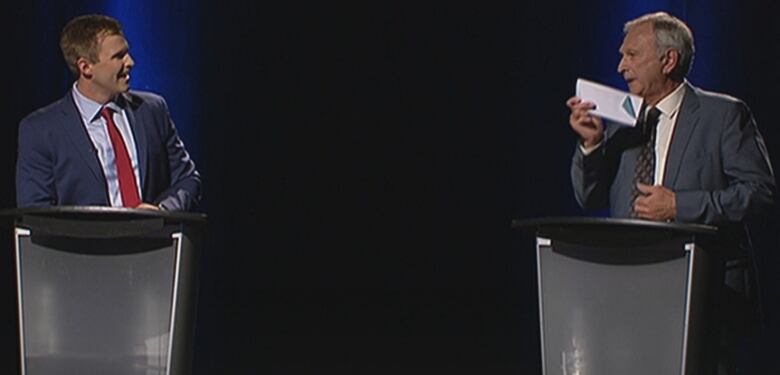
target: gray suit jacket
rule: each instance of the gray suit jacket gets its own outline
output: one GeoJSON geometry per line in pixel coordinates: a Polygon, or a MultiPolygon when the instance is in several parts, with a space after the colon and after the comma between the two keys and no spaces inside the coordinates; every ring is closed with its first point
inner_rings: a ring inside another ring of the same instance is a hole
{"type": "MultiPolygon", "coordinates": [[[[729,246],[724,284],[751,300],[755,298],[754,278],[748,265],[754,258],[749,233],[745,230],[744,223],[771,211],[774,203],[775,181],[765,145],[747,105],[738,99],[697,89],[686,82],[684,96],[669,149],[663,185],[676,193],[677,222],[715,225],[726,241],[737,246],[729,246]]],[[[641,140],[638,129],[619,126],[607,126],[604,144],[585,157],[578,145],[573,158],[571,174],[575,195],[580,205],[587,209],[602,209],[609,208],[613,217],[630,218],[635,164],[641,140]]]]}
{"type": "MultiPolygon", "coordinates": [[[[752,215],[768,211],[774,201],[775,181],[765,145],[748,107],[738,99],[697,89],[685,82],[685,92],[669,149],[663,185],[676,193],[677,222],[708,224],[719,226],[739,224],[752,215]]],[[[587,209],[610,208],[612,217],[629,217],[631,212],[634,170],[639,147],[639,138],[636,128],[609,126],[606,130],[605,143],[586,157],[577,146],[573,159],[571,174],[575,195],[580,205],[587,209]]]]}

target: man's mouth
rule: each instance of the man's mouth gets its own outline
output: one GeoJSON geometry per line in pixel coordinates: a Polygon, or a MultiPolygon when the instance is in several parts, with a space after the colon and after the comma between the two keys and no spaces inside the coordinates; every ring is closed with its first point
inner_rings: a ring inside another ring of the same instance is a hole
{"type": "Polygon", "coordinates": [[[118,77],[120,79],[128,80],[130,79],[130,75],[129,72],[123,72],[125,73],[120,73],[118,77]]]}

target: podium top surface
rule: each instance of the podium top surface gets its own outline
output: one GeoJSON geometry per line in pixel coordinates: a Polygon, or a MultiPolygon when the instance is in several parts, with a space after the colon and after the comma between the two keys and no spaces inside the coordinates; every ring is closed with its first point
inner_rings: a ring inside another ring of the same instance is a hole
{"type": "Polygon", "coordinates": [[[646,232],[669,232],[683,234],[716,235],[718,231],[716,227],[707,225],[670,222],[662,222],[634,219],[624,219],[593,217],[550,217],[521,220],[512,220],[512,229],[534,231],[547,228],[595,229],[613,230],[617,231],[624,230],[634,230],[646,232]]]}
{"type": "Polygon", "coordinates": [[[0,217],[10,217],[33,216],[62,219],[79,220],[93,220],[97,219],[106,220],[125,220],[155,218],[163,219],[167,221],[184,222],[206,222],[206,214],[185,212],[159,211],[155,210],[113,207],[99,206],[53,206],[55,207],[39,208],[6,209],[0,210],[0,217]]]}

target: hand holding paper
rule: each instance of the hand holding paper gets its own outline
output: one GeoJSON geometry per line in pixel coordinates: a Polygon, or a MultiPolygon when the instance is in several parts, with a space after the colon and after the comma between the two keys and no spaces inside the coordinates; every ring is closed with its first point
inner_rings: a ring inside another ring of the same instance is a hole
{"type": "Polygon", "coordinates": [[[576,83],[576,94],[582,101],[595,103],[596,107],[590,111],[591,114],[608,119],[619,124],[630,126],[634,126],[643,101],[641,97],[610,87],[597,83],[583,79],[578,79],[576,83]]]}
{"type": "Polygon", "coordinates": [[[570,108],[571,112],[569,120],[570,125],[575,132],[580,136],[581,145],[587,149],[597,146],[603,140],[604,130],[603,122],[601,118],[593,115],[589,112],[596,106],[592,103],[584,101],[575,96],[567,100],[566,105],[570,108]]]}

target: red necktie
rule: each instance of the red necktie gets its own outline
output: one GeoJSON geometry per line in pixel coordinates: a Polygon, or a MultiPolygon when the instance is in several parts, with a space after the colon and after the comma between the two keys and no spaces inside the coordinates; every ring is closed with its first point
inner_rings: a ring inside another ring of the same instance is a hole
{"type": "Polygon", "coordinates": [[[115,156],[115,164],[119,185],[121,195],[124,207],[135,207],[141,203],[136,182],[135,174],[133,170],[131,161],[124,141],[113,119],[113,110],[107,107],[103,107],[100,112],[106,123],[109,135],[115,156]]]}

